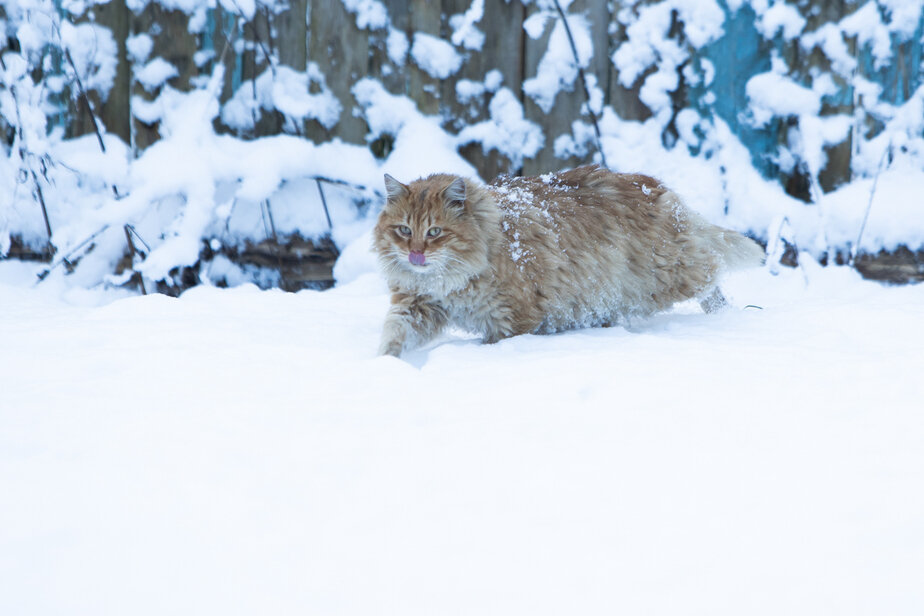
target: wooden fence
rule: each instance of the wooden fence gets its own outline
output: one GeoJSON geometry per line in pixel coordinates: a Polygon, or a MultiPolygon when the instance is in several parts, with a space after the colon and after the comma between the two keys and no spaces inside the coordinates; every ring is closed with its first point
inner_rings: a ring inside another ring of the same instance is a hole
{"type": "MultiPolygon", "coordinates": [[[[553,151],[554,137],[568,132],[574,119],[589,119],[582,112],[584,95],[578,86],[558,94],[551,112],[546,114],[523,92],[522,83],[535,74],[548,45],[551,27],[535,40],[527,36],[522,24],[540,8],[536,2],[524,4],[518,0],[485,0],[483,18],[476,24],[486,37],[481,50],[466,50],[462,68],[446,79],[435,79],[409,60],[396,70],[388,58],[386,41],[390,28],[407,34],[424,33],[448,39],[452,32],[448,19],[469,9],[472,0],[383,0],[390,22],[387,28],[359,28],[356,17],[341,0],[291,0],[280,9],[280,2],[258,3],[252,16],[224,8],[234,3],[220,3],[208,12],[199,32],[190,32],[190,15],[150,2],[137,14],[122,0],[97,6],[92,19],[110,28],[118,45],[118,67],[114,84],[105,103],[94,98],[95,111],[107,129],[142,150],[158,138],[158,127],[132,118],[131,96],[153,99],[158,92],[148,92],[134,81],[126,42],[133,34],[148,33],[155,41],[151,56],[160,56],[175,66],[179,73],[168,84],[181,90],[191,88],[197,77],[210,74],[217,61],[226,66],[222,103],[239,87],[261,74],[271,61],[303,72],[310,61],[320,66],[328,85],[343,106],[339,121],[329,131],[314,120],[294,125],[277,113],[265,113],[245,138],[293,131],[319,142],[336,137],[351,143],[364,143],[368,127],[355,113],[351,88],[359,78],[370,76],[380,80],[390,92],[408,95],[425,114],[439,114],[449,132],[487,117],[489,94],[461,104],[454,91],[459,79],[482,80],[489,70],[499,70],[504,84],[520,97],[526,118],[540,125],[546,137],[543,149],[518,169],[496,152],[484,153],[477,143],[463,148],[462,153],[487,180],[501,172],[531,174],[577,164],[582,160],[556,158],[553,151]],[[197,65],[197,52],[212,53],[197,65]]],[[[755,164],[768,176],[778,175],[790,194],[808,199],[807,180],[799,169],[788,175],[775,168],[772,159],[778,145],[788,140],[788,124],[782,119],[759,131],[739,122],[748,104],[743,87],[749,76],[769,69],[771,50],[780,54],[796,77],[808,79],[812,70],[830,68],[830,61],[816,49],[807,51],[795,41],[765,40],[756,32],[754,12],[746,5],[733,13],[726,8],[725,36],[694,53],[718,67],[712,89],[718,96],[714,108],[750,148],[755,164]]],[[[611,56],[626,36],[617,14],[646,2],[574,0],[566,10],[588,18],[594,53],[586,72],[596,78],[607,104],[623,119],[646,119],[651,113],[638,97],[642,77],[630,89],[621,85],[611,56]]],[[[915,36],[904,42],[893,42],[893,61],[887,68],[873,68],[870,51],[846,41],[864,76],[883,87],[883,99],[896,103],[907,99],[921,81],[922,36],[915,36]]],[[[866,0],[818,0],[797,5],[807,19],[806,32],[856,11],[866,0]]],[[[850,177],[851,139],[828,149],[829,162],[819,178],[823,190],[830,190],[850,177]]],[[[821,114],[850,113],[857,100],[848,83],[837,79],[840,93],[827,99],[821,114]]],[[[80,135],[93,129],[86,108],[73,98],[67,120],[68,135],[80,135]]],[[[682,76],[673,96],[675,108],[696,107],[703,92],[685,83],[682,76]]],[[[676,23],[670,36],[683,37],[676,23]]],[[[664,139],[670,142],[673,126],[668,126],[664,139]]]]}
{"type": "MultiPolygon", "coordinates": [[[[145,33],[153,43],[149,58],[161,57],[177,69],[167,85],[182,91],[200,87],[220,62],[224,69],[220,101],[223,105],[242,88],[253,87],[259,76],[282,65],[303,73],[312,63],[318,66],[330,91],[341,103],[340,119],[326,127],[314,120],[293,120],[274,110],[262,111],[249,129],[236,129],[215,120],[216,130],[246,139],[289,132],[320,143],[334,139],[365,145],[370,130],[357,110],[351,89],[363,77],[377,78],[390,93],[408,96],[422,113],[439,117],[449,134],[488,118],[491,92],[461,101],[455,89],[460,80],[483,81],[488,71],[499,71],[504,85],[518,97],[526,118],[540,126],[546,139],[539,153],[518,163],[475,142],[459,149],[485,180],[502,173],[530,175],[579,164],[590,158],[557,158],[554,151],[555,137],[570,133],[574,120],[589,122],[585,93],[578,82],[558,93],[548,113],[524,93],[524,82],[536,75],[552,34],[551,20],[535,39],[528,35],[524,24],[539,11],[561,8],[555,1],[485,0],[477,27],[485,36],[480,49],[456,48],[463,56],[461,67],[447,78],[435,78],[410,59],[396,63],[389,53],[388,36],[396,32],[412,40],[417,32],[449,40],[454,32],[450,18],[472,9],[474,0],[366,0],[387,10],[387,21],[364,23],[355,12],[360,0],[258,0],[255,5],[222,0],[191,15],[152,1],[143,4],[114,0],[94,6],[76,21],[92,21],[111,30],[117,48],[115,79],[104,101],[98,94],[64,96],[52,122],[63,126],[68,137],[94,132],[96,124],[130,144],[137,155],[160,138],[158,124],[142,121],[132,112],[137,100],[155,100],[164,86],[148,90],[136,78],[137,62],[130,53],[132,37],[145,33]]],[[[744,86],[751,76],[770,70],[772,53],[785,62],[790,77],[809,85],[819,72],[833,75],[834,93],[824,96],[821,115],[852,114],[860,103],[854,85],[857,76],[882,87],[879,100],[896,105],[909,99],[921,84],[924,16],[919,15],[914,35],[890,40],[891,61],[884,66],[876,62],[870,45],[859,44],[855,35],[844,41],[857,66],[853,80],[832,70],[832,60],[816,47],[801,46],[799,39],[767,38],[758,32],[756,12],[746,3],[733,11],[721,0],[725,13],[722,37],[696,49],[685,38],[683,24],[675,10],[667,36],[688,51],[688,59],[677,68],[678,85],[670,94],[674,114],[688,108],[720,116],[750,150],[753,164],[767,177],[778,179],[789,194],[810,202],[814,186],[826,192],[851,179],[856,141],[882,129],[868,118],[853,127],[846,141],[826,147],[827,163],[815,179],[804,167],[780,168],[775,157],[797,127],[795,118],[777,118],[764,127],[755,127],[744,118],[749,103],[744,86]],[[707,59],[716,70],[709,88],[686,81],[685,67],[707,59]]],[[[653,113],[641,100],[640,86],[655,68],[641,74],[630,88],[623,85],[612,57],[627,37],[626,17],[659,0],[574,0],[565,7],[568,13],[585,17],[594,51],[585,70],[602,92],[604,104],[625,120],[646,120],[653,113]]],[[[807,0],[789,5],[805,18],[804,33],[838,21],[867,5],[868,0],[807,0]]],[[[909,251],[905,269],[919,278],[922,253],[909,251]]],[[[368,145],[377,156],[386,156],[391,146],[387,135],[368,145]]],[[[677,138],[678,127],[671,120],[661,136],[667,147],[677,138]]],[[[16,50],[18,43],[10,32],[4,46],[16,50]]],[[[324,259],[331,262],[337,257],[335,248],[324,259]]],[[[0,20],[8,8],[0,3],[0,20]]]]}

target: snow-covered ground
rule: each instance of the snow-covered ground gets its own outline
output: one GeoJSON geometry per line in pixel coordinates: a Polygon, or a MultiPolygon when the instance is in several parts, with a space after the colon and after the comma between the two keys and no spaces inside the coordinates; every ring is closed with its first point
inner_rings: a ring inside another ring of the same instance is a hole
{"type": "Polygon", "coordinates": [[[487,346],[458,331],[402,360],[374,357],[388,296],[376,274],[361,271],[331,291],[295,293],[198,287],[178,298],[117,295],[31,283],[33,266],[0,262],[0,614],[9,615],[466,615],[513,614],[914,615],[924,614],[924,353],[924,286],[883,287],[844,268],[820,268],[804,255],[802,269],[740,273],[725,286],[735,308],[707,317],[691,304],[625,328],[583,330],[548,337],[524,336],[487,346]]]}

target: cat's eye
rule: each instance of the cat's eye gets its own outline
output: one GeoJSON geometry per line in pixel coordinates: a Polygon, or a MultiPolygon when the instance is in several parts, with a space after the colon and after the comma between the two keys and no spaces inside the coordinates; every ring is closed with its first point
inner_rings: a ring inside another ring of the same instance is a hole
{"type": "Polygon", "coordinates": [[[439,227],[431,227],[427,232],[427,236],[433,238],[434,238],[438,236],[442,233],[442,229],[439,227]]]}
{"type": "Polygon", "coordinates": [[[411,236],[412,232],[410,228],[407,226],[403,225],[397,227],[398,232],[402,235],[407,237],[411,236]]]}

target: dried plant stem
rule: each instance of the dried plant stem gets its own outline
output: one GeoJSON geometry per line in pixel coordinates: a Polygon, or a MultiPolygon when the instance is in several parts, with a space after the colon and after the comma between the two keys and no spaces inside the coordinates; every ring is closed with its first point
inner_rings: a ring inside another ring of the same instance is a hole
{"type": "Polygon", "coordinates": [[[332,232],[332,222],[329,211],[325,195],[321,184],[322,180],[320,177],[315,179],[317,185],[318,191],[321,199],[322,205],[326,218],[328,224],[329,232],[332,232]]]}
{"type": "Polygon", "coordinates": [[[277,242],[277,235],[271,209],[270,203],[268,199],[264,199],[261,203],[262,208],[261,209],[264,216],[264,225],[267,236],[277,242]]]}
{"type": "MultiPolygon", "coordinates": [[[[53,254],[54,250],[51,240],[52,236],[50,221],[43,193],[38,177],[31,164],[26,163],[28,153],[24,144],[24,134],[22,124],[22,119],[16,85],[10,84],[9,90],[14,103],[17,120],[17,132],[19,140],[19,144],[18,153],[23,164],[28,167],[28,172],[32,179],[35,190],[35,195],[39,202],[47,234],[47,242],[46,249],[49,254],[53,254]]],[[[0,53],[0,67],[5,72],[7,67],[2,55],[0,53]]],[[[25,169],[21,168],[21,172],[25,173],[25,169]]]]}
{"type": "Polygon", "coordinates": [[[129,248],[132,261],[132,265],[133,277],[137,276],[140,283],[141,290],[143,295],[147,295],[146,289],[143,277],[141,273],[134,270],[134,262],[137,252],[135,245],[132,238],[132,234],[130,230],[130,225],[126,224],[123,226],[126,239],[129,248]]]}
{"type": "Polygon", "coordinates": [[[45,279],[52,270],[64,263],[68,263],[70,257],[85,246],[89,244],[97,237],[107,230],[111,226],[107,224],[82,241],[73,248],[59,258],[37,275],[38,279],[37,284],[45,279]]]}
{"type": "Polygon", "coordinates": [[[91,106],[88,96],[84,88],[75,64],[69,50],[66,48],[64,49],[65,57],[74,72],[76,83],[78,87],[78,92],[89,114],[93,128],[102,152],[106,152],[105,146],[96,117],[91,106]]]}
{"type": "Polygon", "coordinates": [[[604,167],[608,167],[602,145],[602,134],[599,125],[597,115],[591,107],[591,97],[584,70],[580,63],[579,57],[575,42],[569,25],[565,13],[562,8],[559,0],[554,0],[555,6],[559,14],[567,36],[579,77],[593,126],[595,135],[595,144],[604,167]]]}
{"type": "Polygon", "coordinates": [[[884,151],[879,163],[876,174],[873,181],[868,202],[860,228],[855,242],[851,249],[849,265],[854,265],[856,257],[858,253],[863,234],[865,230],[873,202],[877,187],[879,178],[883,168],[886,159],[892,148],[891,141],[888,146],[884,151]]]}
{"type": "Polygon", "coordinates": [[[30,169],[30,172],[33,179],[37,199],[38,199],[42,212],[47,234],[49,248],[51,244],[52,231],[43,192],[35,171],[30,169]]]}

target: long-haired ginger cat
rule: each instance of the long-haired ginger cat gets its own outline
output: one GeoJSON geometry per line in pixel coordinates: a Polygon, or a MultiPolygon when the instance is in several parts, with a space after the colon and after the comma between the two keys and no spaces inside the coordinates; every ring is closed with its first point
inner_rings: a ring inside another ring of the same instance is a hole
{"type": "Polygon", "coordinates": [[[707,312],[725,304],[717,285],[720,275],[731,269],[761,264],[765,255],[759,244],[737,233],[711,224],[682,204],[680,198],[656,180],[647,176],[614,173],[597,166],[584,166],[565,172],[534,177],[503,177],[488,186],[455,175],[438,174],[404,185],[386,174],[387,202],[374,229],[374,246],[393,296],[385,324],[379,353],[397,356],[406,349],[431,339],[450,323],[482,335],[487,343],[524,333],[548,333],[573,328],[607,325],[662,310],[683,299],[698,298],[707,312]]]}

